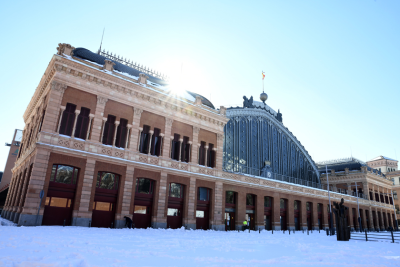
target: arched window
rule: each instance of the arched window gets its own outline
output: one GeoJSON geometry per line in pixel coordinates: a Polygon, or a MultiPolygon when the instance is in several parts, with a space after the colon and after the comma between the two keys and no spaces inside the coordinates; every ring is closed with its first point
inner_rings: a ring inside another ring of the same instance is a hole
{"type": "Polygon", "coordinates": [[[208,188],[200,187],[198,189],[198,200],[203,201],[209,201],[209,194],[210,190],[208,188]]]}
{"type": "Polygon", "coordinates": [[[76,168],[71,166],[62,165],[54,164],[52,168],[51,176],[50,178],[50,182],[60,183],[63,184],[76,184],[77,179],[78,177],[79,169],[76,168]]]}
{"type": "Polygon", "coordinates": [[[89,119],[90,109],[82,107],[81,110],[80,114],[78,116],[75,131],[75,135],[73,135],[77,138],[84,139],[86,139],[87,129],[88,131],[89,119]]]}
{"type": "Polygon", "coordinates": [[[67,103],[66,108],[63,113],[60,127],[59,134],[70,136],[72,136],[72,132],[74,124],[75,116],[76,105],[69,103],[67,103]]]}
{"type": "Polygon", "coordinates": [[[179,198],[183,198],[183,186],[180,184],[174,183],[172,183],[170,184],[169,197],[179,198]]]}
{"type": "Polygon", "coordinates": [[[150,128],[150,126],[146,125],[144,125],[143,128],[143,130],[141,134],[140,140],[140,144],[139,149],[140,153],[148,154],[149,139],[150,133],[149,134],[150,128]]]}
{"type": "Polygon", "coordinates": [[[113,145],[113,141],[115,125],[116,117],[112,115],[108,115],[107,121],[106,122],[104,126],[103,137],[102,143],[106,145],[113,145]]]}
{"type": "Polygon", "coordinates": [[[264,207],[271,207],[272,204],[271,197],[264,197],[264,207]]]}
{"type": "Polygon", "coordinates": [[[136,192],[142,194],[153,194],[153,191],[154,183],[152,180],[144,178],[138,178],[136,181],[136,192]]]}
{"type": "Polygon", "coordinates": [[[235,192],[231,191],[227,191],[226,194],[226,204],[235,204],[235,192]]]}
{"type": "Polygon", "coordinates": [[[254,195],[250,194],[247,194],[246,197],[246,206],[255,206],[255,199],[254,195]]]}
{"type": "Polygon", "coordinates": [[[154,128],[154,132],[152,137],[151,148],[151,152],[150,154],[154,156],[160,156],[161,146],[160,148],[161,142],[160,134],[161,130],[158,128],[154,128]]]}
{"type": "Polygon", "coordinates": [[[118,189],[119,177],[120,179],[119,175],[113,173],[105,172],[98,172],[96,187],[100,189],[116,190],[118,189]]]}
{"type": "Polygon", "coordinates": [[[199,165],[204,165],[204,166],[206,165],[205,158],[206,148],[205,150],[206,142],[201,141],[201,144],[199,148],[199,165]]]}
{"type": "Polygon", "coordinates": [[[174,136],[174,138],[172,142],[171,155],[171,159],[173,159],[179,161],[179,157],[180,139],[180,135],[175,133],[174,136]]]}
{"type": "Polygon", "coordinates": [[[120,119],[120,124],[119,124],[117,129],[115,146],[121,148],[125,148],[126,142],[127,133],[128,129],[127,127],[128,121],[125,119],[120,119]]]}
{"type": "Polygon", "coordinates": [[[207,166],[213,168],[215,167],[215,151],[213,150],[214,146],[214,145],[210,143],[209,146],[207,153],[208,153],[207,158],[207,162],[208,160],[207,166]]]}

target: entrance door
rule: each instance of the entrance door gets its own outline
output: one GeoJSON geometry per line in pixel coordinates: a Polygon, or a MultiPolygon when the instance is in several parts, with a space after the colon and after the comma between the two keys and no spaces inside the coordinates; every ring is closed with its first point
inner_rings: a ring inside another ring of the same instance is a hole
{"type": "Polygon", "coordinates": [[[183,185],[175,183],[170,183],[169,190],[168,206],[167,215],[167,226],[168,228],[177,229],[182,227],[183,201],[183,195],[184,197],[183,190],[183,185]]]}
{"type": "Polygon", "coordinates": [[[235,230],[235,213],[233,212],[225,212],[225,231],[234,230],[235,230]]]}
{"type": "Polygon", "coordinates": [[[118,189],[120,177],[119,175],[112,173],[100,171],[98,173],[95,193],[93,205],[92,221],[91,226],[95,227],[114,228],[115,213],[118,194],[118,189]]]}
{"type": "Polygon", "coordinates": [[[271,215],[264,215],[264,220],[265,230],[272,230],[271,215]]]}
{"type": "Polygon", "coordinates": [[[112,228],[114,227],[115,207],[115,203],[111,202],[94,201],[93,205],[92,222],[91,226],[94,227],[108,228],[112,228]]]}
{"type": "Polygon", "coordinates": [[[197,211],[196,209],[196,229],[200,229],[205,230],[209,229],[209,213],[208,209],[206,210],[199,210],[199,206],[197,211]]]}
{"type": "Polygon", "coordinates": [[[133,218],[132,219],[134,228],[142,228],[147,229],[145,228],[151,227],[151,219],[152,209],[151,205],[136,205],[136,201],[135,201],[133,218]]]}
{"type": "Polygon", "coordinates": [[[211,190],[207,188],[201,187],[199,187],[197,191],[197,198],[196,219],[196,229],[201,229],[205,230],[209,229],[209,222],[210,202],[210,194],[211,190]]]}
{"type": "Polygon", "coordinates": [[[51,197],[46,197],[45,207],[44,212],[43,218],[42,225],[71,225],[72,209],[72,199],[67,198],[51,197]]]}
{"type": "Polygon", "coordinates": [[[283,199],[280,199],[280,218],[281,230],[287,230],[287,223],[286,214],[287,200],[283,199]]]}
{"type": "Polygon", "coordinates": [[[246,215],[246,219],[248,223],[248,225],[250,228],[250,230],[255,230],[255,221],[254,217],[255,219],[254,213],[247,213],[246,215]]]}
{"type": "Polygon", "coordinates": [[[64,165],[54,164],[52,167],[51,178],[50,176],[49,186],[46,197],[42,225],[71,225],[72,221],[73,201],[75,197],[76,186],[79,175],[79,170],[74,167],[64,165]]]}
{"type": "Polygon", "coordinates": [[[134,211],[132,220],[135,228],[146,228],[151,227],[152,206],[153,204],[153,195],[154,181],[146,178],[137,178],[136,181],[135,197],[134,204],[134,211]]]}

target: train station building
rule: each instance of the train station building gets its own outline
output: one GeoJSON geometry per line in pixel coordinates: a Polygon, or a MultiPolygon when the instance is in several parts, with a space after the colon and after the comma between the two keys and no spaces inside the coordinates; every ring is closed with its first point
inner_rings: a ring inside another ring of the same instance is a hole
{"type": "MultiPolygon", "coordinates": [[[[24,226],[41,225],[63,225],[122,228],[125,224],[124,216],[131,217],[136,228],[180,228],[226,230],[242,229],[243,221],[248,221],[251,229],[327,229],[329,203],[324,171],[312,159],[302,144],[283,123],[283,115],[266,104],[267,96],[262,94],[259,101],[244,97],[243,107],[215,107],[209,100],[195,92],[186,91],[177,93],[170,88],[164,76],[103,51],[95,53],[83,48],[75,48],[68,44],[59,44],[24,114],[25,126],[18,156],[12,171],[12,179],[1,216],[24,226]],[[43,189],[44,195],[41,203],[39,196],[43,189]]],[[[330,200],[338,202],[343,198],[354,214],[359,199],[359,206],[365,216],[365,227],[372,228],[393,226],[394,211],[390,203],[377,201],[366,194],[371,188],[362,186],[366,199],[337,189],[354,190],[343,180],[339,186],[339,168],[332,177],[336,185],[330,192],[330,200]],[[373,223],[373,211],[377,217],[376,221],[386,219],[386,223],[373,223]]],[[[379,185],[390,185],[390,180],[361,165],[354,170],[342,165],[346,177],[379,181],[379,185]]],[[[360,227],[355,223],[349,222],[353,228],[360,227]]]]}

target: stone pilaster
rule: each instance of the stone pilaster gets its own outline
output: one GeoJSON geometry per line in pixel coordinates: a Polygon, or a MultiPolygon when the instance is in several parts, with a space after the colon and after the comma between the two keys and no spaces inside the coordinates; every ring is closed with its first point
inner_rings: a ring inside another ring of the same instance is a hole
{"type": "Polygon", "coordinates": [[[199,145],[199,139],[198,137],[200,129],[199,127],[193,127],[193,142],[191,151],[192,155],[191,156],[191,161],[192,163],[197,165],[199,161],[198,157],[199,145]]]}
{"type": "Polygon", "coordinates": [[[287,209],[288,213],[287,222],[288,223],[287,228],[293,230],[295,229],[294,208],[294,202],[295,200],[293,196],[289,196],[288,202],[287,206],[288,205],[287,209]]]}
{"type": "Polygon", "coordinates": [[[60,113],[60,108],[63,96],[65,91],[67,87],[68,86],[64,84],[56,81],[52,81],[50,85],[51,87],[51,91],[50,89],[48,103],[44,119],[43,121],[42,130],[46,132],[54,133],[57,131],[58,127],[59,117],[63,115],[61,114],[60,113]]]}
{"type": "Polygon", "coordinates": [[[116,214],[116,223],[115,221],[116,228],[124,228],[125,224],[125,221],[124,216],[126,216],[132,219],[133,214],[130,214],[130,206],[132,201],[133,203],[132,197],[133,181],[134,171],[134,167],[128,165],[127,168],[123,188],[120,192],[122,195],[121,214],[116,214]]]}
{"type": "Polygon", "coordinates": [[[82,190],[81,194],[80,205],[78,211],[74,211],[73,213],[72,226],[81,226],[88,227],[92,217],[92,212],[90,208],[93,203],[91,203],[91,196],[92,192],[93,180],[96,176],[94,172],[96,160],[92,158],[87,158],[85,169],[85,174],[84,174],[82,190]]]}
{"type": "MultiPolygon", "coordinates": [[[[19,218],[18,224],[25,226],[34,226],[36,222],[36,216],[40,201],[39,197],[41,190],[44,189],[46,173],[47,173],[48,163],[50,155],[50,151],[42,149],[37,149],[31,175],[29,182],[25,199],[25,203],[23,205],[21,214],[19,218]]],[[[41,225],[42,220],[44,211],[45,201],[42,201],[42,203],[38,219],[38,225],[41,225]]]]}
{"type": "Polygon", "coordinates": [[[225,211],[222,205],[223,201],[224,194],[223,189],[223,183],[221,182],[215,182],[214,204],[214,211],[212,223],[210,224],[210,228],[216,230],[221,230],[221,231],[225,230],[224,217],[224,213],[225,211]]]}
{"type": "Polygon", "coordinates": [[[307,201],[301,201],[301,209],[300,213],[301,219],[301,229],[307,230],[307,210],[306,205],[307,201]]]}
{"type": "Polygon", "coordinates": [[[165,118],[165,134],[163,142],[162,157],[166,158],[170,158],[170,154],[171,140],[170,138],[172,129],[173,119],[169,118],[165,118]]]}
{"type": "Polygon", "coordinates": [[[132,126],[129,148],[129,150],[136,151],[138,151],[139,145],[139,141],[140,135],[139,131],[140,125],[141,115],[143,111],[143,110],[138,108],[134,108],[134,115],[132,121],[132,126]]]}
{"type": "Polygon", "coordinates": [[[101,135],[103,123],[104,111],[106,103],[109,100],[106,98],[101,96],[97,96],[97,103],[94,116],[93,121],[92,131],[90,139],[93,142],[97,143],[101,143],[102,139],[101,141],[102,136],[101,135]]]}
{"type": "Polygon", "coordinates": [[[185,219],[184,226],[188,229],[196,229],[196,219],[195,215],[196,211],[195,203],[196,193],[196,178],[192,177],[190,177],[190,182],[187,192],[188,190],[188,197],[187,214],[186,221],[185,219]]]}
{"type": "Polygon", "coordinates": [[[166,206],[167,192],[167,173],[162,171],[161,172],[160,181],[158,193],[158,204],[156,214],[156,216],[153,216],[152,220],[152,224],[154,228],[167,228],[166,206]]]}
{"type": "Polygon", "coordinates": [[[217,139],[216,156],[216,164],[215,168],[220,171],[222,171],[223,165],[223,145],[224,135],[222,134],[217,134],[217,139]]]}

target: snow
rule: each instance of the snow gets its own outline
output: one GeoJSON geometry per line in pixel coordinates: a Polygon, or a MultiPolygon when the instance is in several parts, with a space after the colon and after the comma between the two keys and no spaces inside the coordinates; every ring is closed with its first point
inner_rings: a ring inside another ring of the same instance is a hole
{"type": "Polygon", "coordinates": [[[383,156],[380,156],[376,157],[368,161],[373,161],[383,159],[395,161],[397,161],[397,160],[387,157],[383,156]]]}
{"type": "Polygon", "coordinates": [[[348,242],[336,242],[336,236],[326,236],[325,232],[319,233],[315,231],[309,234],[298,232],[289,234],[275,231],[252,232],[187,230],[181,229],[174,230],[168,229],[112,229],[52,226],[30,227],[1,226],[0,231],[0,266],[7,266],[264,266],[268,264],[276,266],[400,266],[400,259],[399,244],[386,242],[369,242],[352,240],[348,242]]]}

